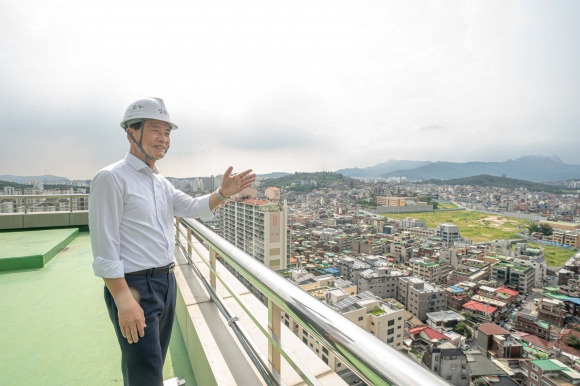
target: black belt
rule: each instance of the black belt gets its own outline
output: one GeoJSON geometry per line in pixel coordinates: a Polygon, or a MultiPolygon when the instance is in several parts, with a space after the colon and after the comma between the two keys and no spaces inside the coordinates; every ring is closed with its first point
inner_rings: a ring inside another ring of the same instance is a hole
{"type": "Polygon", "coordinates": [[[146,275],[151,272],[152,275],[166,274],[167,273],[174,271],[175,267],[175,266],[174,262],[169,265],[164,267],[147,269],[128,273],[125,273],[125,275],[133,276],[140,275],[146,275]]]}

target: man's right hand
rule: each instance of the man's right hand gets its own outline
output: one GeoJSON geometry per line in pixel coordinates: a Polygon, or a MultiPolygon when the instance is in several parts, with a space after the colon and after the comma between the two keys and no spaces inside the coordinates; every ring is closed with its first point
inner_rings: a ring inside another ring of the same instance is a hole
{"type": "Polygon", "coordinates": [[[146,326],[144,312],[138,301],[139,294],[134,294],[127,284],[125,278],[104,278],[105,283],[110,292],[113,297],[118,310],[119,326],[123,337],[127,339],[130,344],[138,342],[139,338],[144,336],[145,332],[144,330],[146,326]]]}
{"type": "Polygon", "coordinates": [[[126,338],[129,344],[136,343],[138,342],[139,338],[144,336],[145,320],[143,309],[135,299],[131,296],[131,298],[123,301],[117,302],[119,324],[121,332],[124,338],[126,338]]]}

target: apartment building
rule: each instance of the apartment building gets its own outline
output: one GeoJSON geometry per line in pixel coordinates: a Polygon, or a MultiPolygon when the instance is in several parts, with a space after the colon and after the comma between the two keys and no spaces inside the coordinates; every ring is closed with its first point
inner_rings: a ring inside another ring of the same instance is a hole
{"type": "Polygon", "coordinates": [[[402,219],[399,220],[399,227],[402,228],[419,228],[426,229],[426,221],[409,217],[402,219]]]}
{"type": "Polygon", "coordinates": [[[578,230],[557,230],[555,229],[552,234],[553,235],[543,237],[545,240],[556,243],[569,246],[575,248],[580,247],[580,234],[578,230]]]}
{"type": "Polygon", "coordinates": [[[428,283],[421,279],[413,277],[400,277],[397,290],[397,299],[401,304],[405,305],[406,309],[424,323],[426,321],[428,312],[434,312],[446,309],[446,297],[444,289],[436,285],[428,283]]]}
{"type": "Polygon", "coordinates": [[[514,253],[513,263],[518,265],[532,267],[535,273],[535,279],[534,284],[536,288],[542,288],[544,284],[543,283],[547,273],[547,263],[544,258],[544,254],[543,249],[530,247],[524,243],[517,243],[514,253]]]}
{"type": "Polygon", "coordinates": [[[358,277],[358,283],[357,287],[359,293],[366,291],[368,291],[383,299],[388,298],[396,298],[398,278],[407,276],[409,276],[401,271],[385,267],[386,268],[372,269],[368,269],[360,273],[358,277]]]}
{"type": "Polygon", "coordinates": [[[346,280],[350,281],[356,285],[358,285],[359,274],[362,272],[372,268],[371,265],[358,259],[351,257],[339,257],[335,263],[339,269],[340,275],[346,280]]]}
{"type": "Polygon", "coordinates": [[[453,243],[461,239],[458,226],[453,224],[447,224],[446,223],[437,225],[436,231],[436,235],[442,239],[442,241],[448,245],[453,245],[453,243]]]}
{"type": "Polygon", "coordinates": [[[530,293],[534,286],[536,274],[534,267],[528,267],[517,264],[505,262],[501,262],[492,266],[491,269],[490,280],[514,289],[523,294],[527,294],[530,293]]]}
{"type": "Polygon", "coordinates": [[[286,269],[290,262],[289,231],[286,226],[287,222],[286,206],[279,203],[266,200],[259,200],[255,198],[240,198],[231,200],[226,206],[219,209],[219,214],[221,221],[222,236],[227,240],[258,260],[272,270],[286,269]]]}
{"type": "MultiPolygon", "coordinates": [[[[391,303],[386,303],[369,292],[365,292],[352,296],[338,288],[330,288],[326,293],[326,298],[321,300],[328,305],[356,324],[397,350],[403,349],[404,325],[404,310],[391,303]]],[[[347,369],[327,348],[321,345],[319,339],[294,321],[288,314],[282,312],[282,319],[287,327],[291,330],[334,371],[339,371],[347,369]]]]}
{"type": "Polygon", "coordinates": [[[409,262],[412,268],[413,276],[417,277],[426,281],[433,283],[441,283],[443,280],[442,272],[442,268],[441,264],[435,262],[429,259],[423,258],[412,258],[409,262]]]}

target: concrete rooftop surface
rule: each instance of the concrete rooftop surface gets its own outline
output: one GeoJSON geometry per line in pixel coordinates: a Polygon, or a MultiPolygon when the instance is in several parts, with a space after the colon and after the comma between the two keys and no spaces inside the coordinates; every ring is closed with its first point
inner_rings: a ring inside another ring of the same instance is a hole
{"type": "MultiPolygon", "coordinates": [[[[103,298],[103,280],[94,276],[92,269],[92,257],[89,232],[76,233],[76,228],[9,232],[0,232],[0,260],[17,257],[45,255],[44,267],[0,271],[0,340],[2,347],[0,354],[0,385],[114,385],[123,383],[120,365],[120,351],[103,298]],[[55,246],[64,244],[64,250],[54,251],[55,246]]],[[[164,369],[164,379],[179,378],[185,380],[187,386],[196,385],[181,332],[175,320],[174,331],[164,369]]]]}

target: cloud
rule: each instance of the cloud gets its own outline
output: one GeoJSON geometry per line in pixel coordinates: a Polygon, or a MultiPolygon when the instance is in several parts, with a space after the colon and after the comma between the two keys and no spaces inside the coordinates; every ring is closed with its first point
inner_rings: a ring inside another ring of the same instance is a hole
{"type": "Polygon", "coordinates": [[[228,134],[224,139],[224,144],[232,147],[252,150],[267,149],[294,148],[311,147],[316,145],[316,139],[299,129],[283,125],[284,124],[271,123],[273,124],[263,124],[246,129],[242,129],[233,133],[228,134]]]}
{"type": "Polygon", "coordinates": [[[0,17],[0,164],[6,174],[40,174],[45,167],[54,174],[70,173],[69,177],[89,178],[96,169],[121,158],[129,146],[118,125],[126,105],[144,96],[162,97],[180,129],[172,135],[172,147],[161,168],[175,176],[220,174],[230,163],[250,166],[263,172],[334,170],[347,167],[364,167],[393,159],[468,161],[499,161],[533,153],[558,155],[564,162],[579,164],[580,122],[580,79],[576,70],[580,64],[580,46],[576,41],[580,3],[565,1],[537,2],[435,1],[340,3],[322,0],[301,1],[225,0],[219,3],[167,1],[161,9],[146,0],[136,9],[132,0],[104,0],[89,8],[71,0],[57,0],[58,6],[41,0],[2,2],[0,17]],[[148,28],[161,20],[173,20],[161,28],[148,28]],[[133,16],[131,24],[123,18],[129,10],[133,16]]]}
{"type": "Polygon", "coordinates": [[[428,125],[417,128],[419,129],[416,130],[421,131],[427,131],[438,130],[442,130],[443,128],[443,127],[436,124],[430,124],[428,125]]]}

